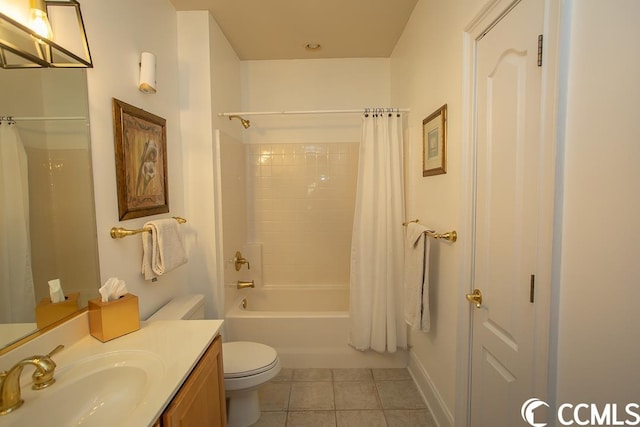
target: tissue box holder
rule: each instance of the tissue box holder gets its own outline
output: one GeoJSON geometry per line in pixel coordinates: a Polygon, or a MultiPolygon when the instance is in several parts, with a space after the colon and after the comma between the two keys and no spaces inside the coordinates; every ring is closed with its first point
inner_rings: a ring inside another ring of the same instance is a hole
{"type": "Polygon", "coordinates": [[[52,303],[48,297],[43,299],[36,305],[36,323],[38,328],[42,328],[51,324],[72,314],[77,312],[79,310],[78,301],[80,293],[72,293],[66,296],[64,301],[57,303],[52,303]]]}
{"type": "Polygon", "coordinates": [[[138,301],[138,297],[129,293],[114,301],[102,302],[100,298],[92,299],[88,301],[90,334],[94,337],[103,342],[111,340],[140,329],[138,301]]]}

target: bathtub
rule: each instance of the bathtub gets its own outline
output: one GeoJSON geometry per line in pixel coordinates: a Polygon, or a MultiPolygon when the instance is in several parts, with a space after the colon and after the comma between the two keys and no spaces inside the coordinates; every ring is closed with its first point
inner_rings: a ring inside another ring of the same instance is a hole
{"type": "Polygon", "coordinates": [[[393,354],[382,354],[374,352],[360,352],[349,346],[349,335],[348,288],[314,289],[284,288],[256,288],[239,292],[240,296],[226,313],[225,322],[226,341],[251,341],[260,342],[274,347],[277,351],[284,367],[291,368],[347,368],[364,367],[377,368],[406,367],[408,362],[408,351],[399,350],[393,354]]]}

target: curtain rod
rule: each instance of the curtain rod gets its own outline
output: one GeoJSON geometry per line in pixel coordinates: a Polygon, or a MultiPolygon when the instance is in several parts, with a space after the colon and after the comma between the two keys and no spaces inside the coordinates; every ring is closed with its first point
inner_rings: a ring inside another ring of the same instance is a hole
{"type": "Polygon", "coordinates": [[[273,111],[251,112],[230,112],[220,113],[217,115],[221,117],[238,116],[268,115],[293,115],[316,114],[352,114],[356,113],[361,114],[367,112],[410,112],[410,110],[406,108],[391,108],[393,107],[386,108],[380,107],[382,108],[365,108],[357,109],[335,110],[313,110],[291,111],[273,111]]]}
{"type": "Polygon", "coordinates": [[[87,120],[87,117],[81,116],[52,116],[48,117],[42,116],[43,117],[31,116],[0,116],[0,121],[27,121],[50,120],[87,120]]]}

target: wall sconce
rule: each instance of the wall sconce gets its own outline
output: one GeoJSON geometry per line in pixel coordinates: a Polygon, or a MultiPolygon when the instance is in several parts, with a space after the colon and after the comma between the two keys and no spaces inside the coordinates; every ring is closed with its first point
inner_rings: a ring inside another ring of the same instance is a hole
{"type": "Polygon", "coordinates": [[[156,58],[154,54],[149,52],[141,52],[140,65],[139,90],[144,93],[151,94],[156,93],[156,58]]]}
{"type": "Polygon", "coordinates": [[[78,0],[23,0],[25,10],[29,4],[29,13],[20,13],[20,7],[19,2],[12,2],[0,12],[0,67],[7,69],[20,68],[89,68],[93,67],[80,7],[78,0]],[[19,5],[13,8],[8,6],[19,5]]]}

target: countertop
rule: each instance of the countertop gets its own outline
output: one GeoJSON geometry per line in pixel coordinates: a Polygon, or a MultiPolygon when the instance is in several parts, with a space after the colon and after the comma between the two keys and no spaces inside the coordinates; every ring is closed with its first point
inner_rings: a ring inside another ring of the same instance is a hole
{"type": "MultiPolygon", "coordinates": [[[[136,427],[151,425],[157,420],[214,338],[218,336],[223,320],[169,320],[164,321],[141,322],[142,329],[104,343],[89,335],[83,337],[69,345],[52,357],[57,366],[56,372],[62,376],[65,370],[72,366],[79,360],[85,360],[98,357],[107,353],[128,352],[151,352],[159,359],[162,372],[157,372],[161,379],[147,392],[144,400],[122,418],[125,420],[117,425],[136,427]]],[[[24,405],[15,411],[16,415],[29,410],[30,402],[56,393],[56,383],[44,390],[34,391],[29,388],[30,375],[25,369],[22,378],[24,405]]],[[[20,419],[9,414],[0,418],[0,426],[10,426],[20,419]]],[[[51,349],[42,348],[37,354],[43,354],[51,349]]],[[[92,426],[91,422],[82,425],[92,426]]],[[[98,382],[94,387],[101,387],[98,382]]]]}

